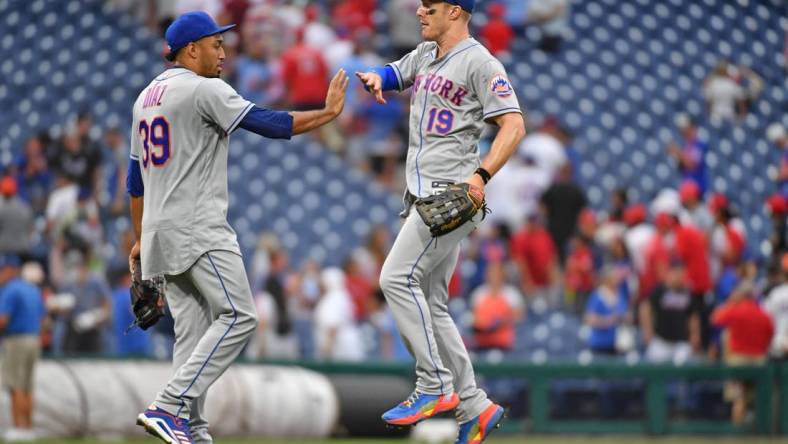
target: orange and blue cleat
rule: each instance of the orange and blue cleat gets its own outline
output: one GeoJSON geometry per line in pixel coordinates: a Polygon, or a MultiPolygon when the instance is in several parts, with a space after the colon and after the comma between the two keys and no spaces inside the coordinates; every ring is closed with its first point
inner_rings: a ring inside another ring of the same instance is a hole
{"type": "Polygon", "coordinates": [[[459,405],[459,396],[455,393],[444,395],[434,395],[422,394],[415,390],[410,397],[395,407],[389,410],[382,415],[382,419],[389,424],[400,426],[409,426],[440,413],[452,410],[459,405]]]}
{"type": "Polygon", "coordinates": [[[471,420],[467,422],[460,424],[459,434],[455,444],[479,444],[483,442],[495,428],[498,428],[504,416],[505,411],[504,408],[496,404],[492,404],[479,415],[471,420]]]}

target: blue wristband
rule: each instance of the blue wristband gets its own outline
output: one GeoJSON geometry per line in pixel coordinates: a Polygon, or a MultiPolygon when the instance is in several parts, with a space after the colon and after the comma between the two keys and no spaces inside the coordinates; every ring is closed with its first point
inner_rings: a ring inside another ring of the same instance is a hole
{"type": "MultiPolygon", "coordinates": [[[[398,89],[398,82],[395,71],[390,65],[387,65],[383,67],[375,67],[369,70],[376,73],[381,77],[382,81],[382,91],[389,91],[398,89]]],[[[368,87],[365,85],[363,86],[369,91],[368,87]]]]}

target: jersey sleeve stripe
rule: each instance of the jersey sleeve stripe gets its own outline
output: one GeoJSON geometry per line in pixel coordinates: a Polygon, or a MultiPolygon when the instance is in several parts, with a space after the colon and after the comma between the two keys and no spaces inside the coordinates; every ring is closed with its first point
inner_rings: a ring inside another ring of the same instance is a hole
{"type": "Polygon", "coordinates": [[[387,64],[387,66],[391,66],[394,70],[397,78],[398,86],[398,90],[401,91],[403,90],[403,86],[402,75],[399,69],[396,65],[397,64],[387,64]]]}
{"type": "Polygon", "coordinates": [[[244,109],[233,121],[227,129],[225,130],[227,134],[230,134],[236,127],[247,113],[251,110],[254,105],[254,104],[250,102],[244,109]]]}
{"type": "Polygon", "coordinates": [[[496,110],[495,110],[488,113],[483,116],[483,120],[500,115],[509,113],[514,112],[522,114],[522,110],[520,108],[516,107],[508,107],[496,110]]]}

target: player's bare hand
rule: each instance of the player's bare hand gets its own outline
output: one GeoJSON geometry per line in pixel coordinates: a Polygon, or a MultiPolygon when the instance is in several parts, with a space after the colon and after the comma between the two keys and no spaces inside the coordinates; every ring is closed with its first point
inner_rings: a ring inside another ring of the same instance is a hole
{"type": "Polygon", "coordinates": [[[372,72],[356,72],[355,74],[359,79],[368,89],[374,96],[377,103],[382,104],[386,104],[386,101],[383,96],[382,85],[382,80],[381,76],[376,73],[372,72]]]}
{"type": "Polygon", "coordinates": [[[338,71],[332,79],[330,83],[326,98],[326,103],[325,108],[332,113],[332,115],[337,116],[341,113],[344,107],[347,88],[349,83],[349,79],[344,69],[339,69],[338,71]]]}
{"type": "Polygon", "coordinates": [[[140,247],[139,242],[135,242],[131,250],[129,257],[129,270],[132,275],[134,274],[135,263],[139,262],[140,258],[140,247]]]}

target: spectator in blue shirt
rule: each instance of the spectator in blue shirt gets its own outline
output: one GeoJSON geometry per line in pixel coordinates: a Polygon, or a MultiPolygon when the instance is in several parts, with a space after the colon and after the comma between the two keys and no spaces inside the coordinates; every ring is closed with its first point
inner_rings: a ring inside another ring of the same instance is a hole
{"type": "Polygon", "coordinates": [[[32,429],[33,387],[34,367],[41,354],[40,335],[45,313],[44,303],[39,289],[19,277],[20,259],[16,256],[3,253],[0,257],[0,330],[3,336],[2,373],[2,383],[10,392],[13,429],[6,430],[5,437],[6,441],[23,440],[30,440],[34,438],[32,429]]]}
{"type": "Polygon", "coordinates": [[[620,281],[619,272],[611,266],[603,270],[599,287],[592,292],[587,303],[584,320],[585,324],[591,327],[591,334],[589,340],[589,345],[593,352],[611,355],[616,355],[616,335],[618,327],[628,319],[628,300],[620,294],[620,281]]]}
{"type": "Polygon", "coordinates": [[[706,162],[705,157],[708,150],[708,145],[699,137],[697,128],[692,120],[686,114],[681,114],[675,119],[683,140],[681,146],[675,143],[668,144],[668,152],[676,161],[683,181],[691,180],[697,184],[700,191],[701,196],[705,195],[707,188],[707,183],[706,162]]]}
{"type": "Polygon", "coordinates": [[[71,294],[75,301],[74,306],[65,313],[61,321],[65,323],[65,334],[63,339],[62,350],[67,353],[100,354],[105,351],[104,336],[107,331],[107,325],[111,315],[110,298],[110,289],[102,275],[91,272],[88,267],[86,252],[72,248],[64,257],[64,284],[61,289],[61,293],[71,294]]]}

